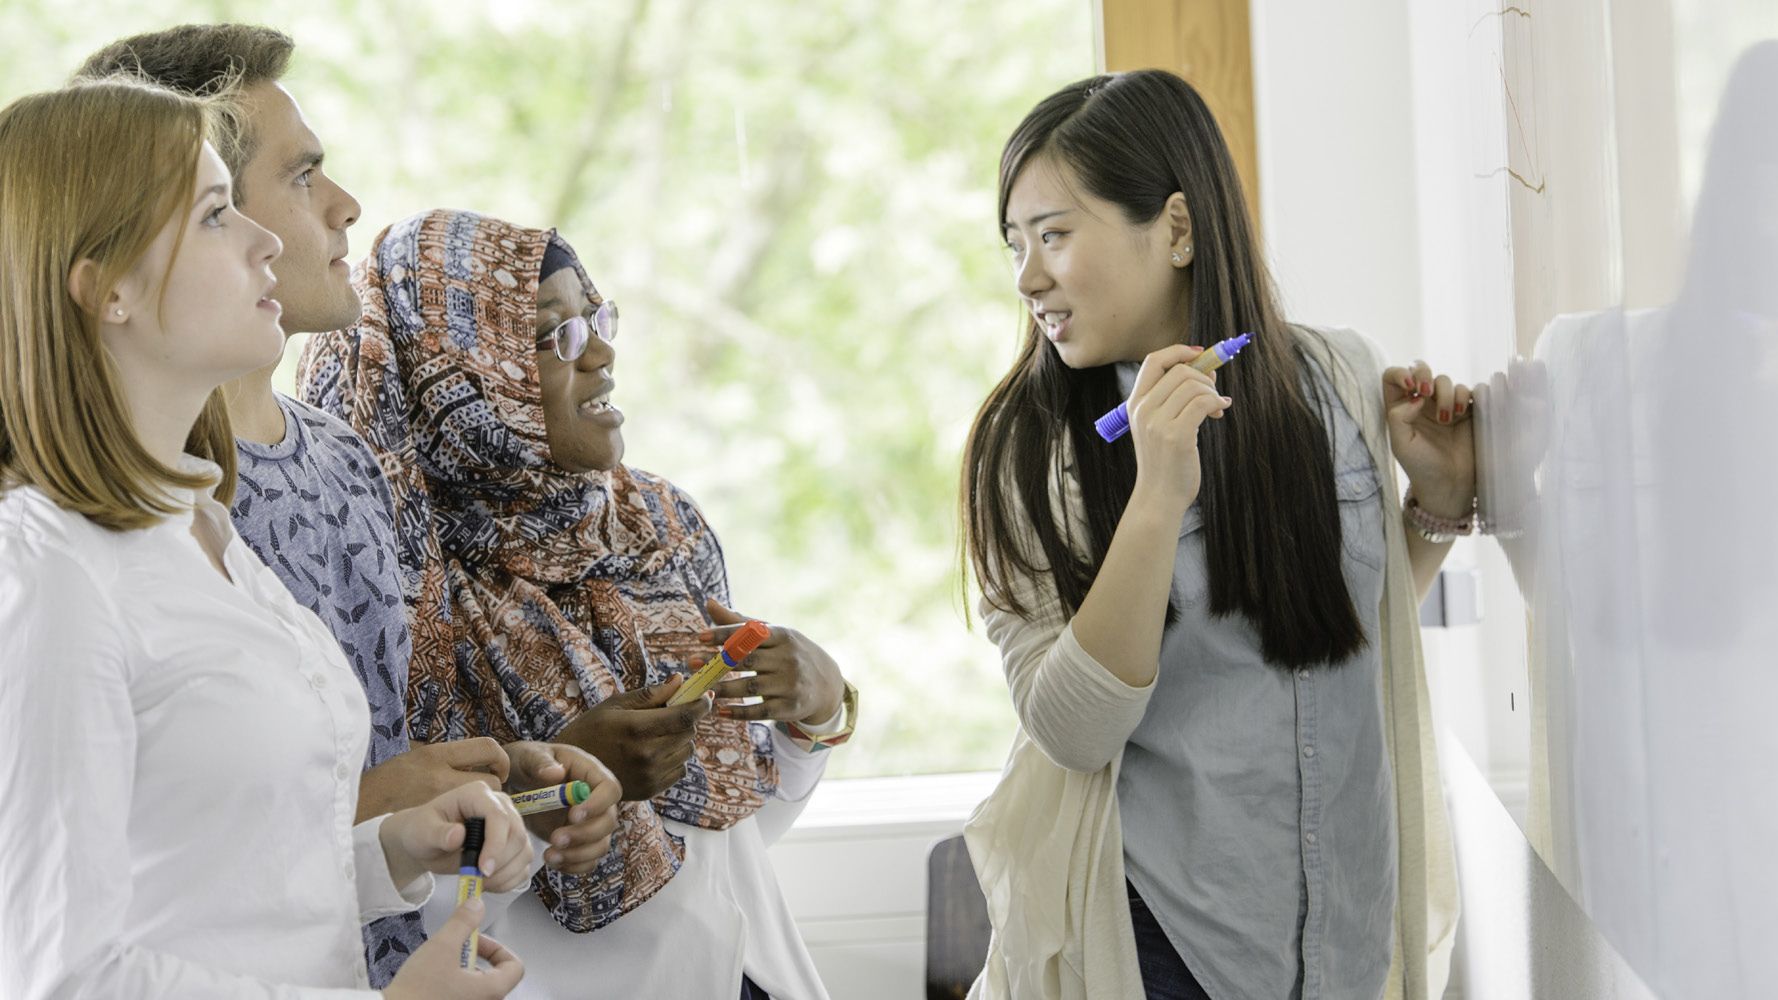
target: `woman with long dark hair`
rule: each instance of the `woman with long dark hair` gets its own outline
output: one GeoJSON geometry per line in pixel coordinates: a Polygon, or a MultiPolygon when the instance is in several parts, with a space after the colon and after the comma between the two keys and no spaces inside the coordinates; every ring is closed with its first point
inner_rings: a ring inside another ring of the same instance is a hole
{"type": "Polygon", "coordinates": [[[1201,97],[1176,75],[1148,70],[1081,80],[1041,102],[1016,129],[1000,161],[999,216],[1030,323],[1017,361],[984,402],[968,440],[961,502],[968,555],[982,587],[984,624],[1002,652],[1021,728],[1003,783],[968,828],[997,933],[978,996],[1435,997],[1442,993],[1456,913],[1454,877],[1421,670],[1416,606],[1457,534],[1472,527],[1474,472],[1468,390],[1422,365],[1384,370],[1371,344],[1352,332],[1295,326],[1282,317],[1226,145],[1201,97]],[[1246,350],[1211,375],[1191,367],[1199,347],[1251,333],[1246,350]],[[1129,435],[1109,444],[1094,431],[1094,419],[1128,400],[1129,435]],[[1397,461],[1410,479],[1405,504],[1394,491],[1397,461]],[[1049,837],[1032,837],[1033,822],[1057,824],[1049,837]]]}

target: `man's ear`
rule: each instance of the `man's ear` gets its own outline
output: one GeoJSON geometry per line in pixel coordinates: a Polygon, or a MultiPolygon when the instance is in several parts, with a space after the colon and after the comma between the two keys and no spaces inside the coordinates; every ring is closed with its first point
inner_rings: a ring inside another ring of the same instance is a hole
{"type": "Polygon", "coordinates": [[[1169,248],[1171,263],[1176,267],[1184,267],[1192,261],[1194,252],[1191,216],[1182,192],[1174,192],[1168,199],[1163,209],[1169,231],[1169,248]]]}

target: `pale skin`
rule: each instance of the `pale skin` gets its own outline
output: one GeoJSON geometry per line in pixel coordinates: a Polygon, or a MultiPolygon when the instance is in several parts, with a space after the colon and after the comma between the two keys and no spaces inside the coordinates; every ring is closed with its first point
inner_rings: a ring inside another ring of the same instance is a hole
{"type": "MultiPolygon", "coordinates": [[[[1138,466],[1137,481],[1095,581],[1071,622],[1076,638],[1090,656],[1126,685],[1146,688],[1156,677],[1180,522],[1197,496],[1202,479],[1196,435],[1205,420],[1219,418],[1238,402],[1217,392],[1215,375],[1200,373],[1186,364],[1200,353],[1187,320],[1191,291],[1192,223],[1183,193],[1174,193],[1154,221],[1136,226],[1127,222],[1120,208],[1085,191],[1066,166],[1041,157],[1024,167],[1009,191],[1005,237],[1012,252],[1017,291],[1066,364],[1076,369],[1128,361],[1142,362],[1128,405],[1138,466]]],[[[1467,510],[1475,489],[1469,390],[1421,364],[1389,369],[1382,378],[1392,447],[1422,505],[1431,513],[1455,517],[1467,510]]],[[[1451,546],[1428,543],[1409,527],[1408,552],[1417,589],[1423,597],[1451,546]]],[[[1211,342],[1233,333],[1205,335],[1211,342]]]]}
{"type": "MultiPolygon", "coordinates": [[[[272,264],[282,311],[280,327],[284,337],[346,328],[358,320],[362,307],[350,280],[348,232],[362,212],[358,201],[324,170],[326,151],[291,94],[277,82],[264,82],[245,88],[239,109],[252,130],[255,154],[242,167],[238,212],[277,236],[284,250],[272,264]]],[[[593,797],[582,807],[532,820],[531,827],[553,842],[545,857],[574,858],[564,870],[577,874],[591,869],[584,855],[596,846],[603,854],[616,823],[615,809],[594,808],[617,791],[604,785],[616,779],[596,760],[583,760],[584,754],[559,754],[541,744],[501,744],[486,737],[415,747],[368,770],[361,779],[357,821],[421,804],[467,781],[517,792],[567,780],[585,780],[594,787],[593,797]],[[522,745],[525,760],[512,759],[522,745]],[[553,781],[545,775],[569,774],[553,781]]],[[[269,445],[282,442],[287,429],[272,383],[281,349],[270,361],[226,383],[224,394],[232,426],[238,438],[269,445]]]]}
{"type": "MultiPolygon", "coordinates": [[[[696,724],[721,701],[721,713],[734,718],[786,720],[815,724],[832,719],[841,709],[845,683],[837,664],[821,647],[794,629],[774,625],[771,637],[745,663],[752,676],[726,680],[703,698],[684,706],[666,707],[666,702],[683,682],[677,677],[663,684],[617,695],[584,712],[561,731],[560,739],[591,752],[610,765],[630,799],[646,801],[677,782],[692,753],[696,724]],[[739,699],[762,696],[762,704],[740,705],[739,699]]],[[[570,473],[616,468],[623,458],[622,413],[610,404],[616,383],[612,375],[616,357],[614,345],[592,335],[582,354],[571,362],[560,359],[551,339],[559,325],[575,315],[591,318],[603,300],[570,268],[561,269],[540,282],[534,330],[540,345],[535,355],[551,461],[570,473]]],[[[712,601],[706,606],[714,626],[699,637],[713,646],[708,654],[690,660],[694,669],[708,659],[744,617],[712,601]]]]}
{"type": "MultiPolygon", "coordinates": [[[[283,346],[272,265],[282,248],[278,238],[232,207],[230,177],[218,154],[206,143],[200,151],[196,182],[188,205],[167,222],[146,254],[114,288],[99,288],[97,262],[78,260],[68,276],[70,294],[98,325],[100,339],[112,359],[132,432],[153,458],[170,467],[178,463],[191,428],[214,389],[269,362],[283,346]]],[[[493,892],[514,890],[528,879],[531,846],[512,801],[481,784],[469,782],[387,817],[378,831],[390,878],[403,887],[427,872],[455,873],[467,818],[481,817],[486,827],[479,863],[493,892]]],[[[479,952],[493,967],[485,972],[460,969],[457,953],[479,911],[459,911],[445,932],[417,950],[384,994],[392,1000],[505,997],[524,974],[521,963],[495,942],[484,939],[479,952]]],[[[222,536],[202,530],[194,519],[192,535],[217,572],[227,580],[222,536]]]]}

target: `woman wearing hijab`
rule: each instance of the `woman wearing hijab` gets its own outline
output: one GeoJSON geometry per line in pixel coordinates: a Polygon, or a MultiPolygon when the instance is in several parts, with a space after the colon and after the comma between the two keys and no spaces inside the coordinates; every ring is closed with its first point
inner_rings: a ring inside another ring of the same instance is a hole
{"type": "Polygon", "coordinates": [[[745,619],[731,611],[721,546],[693,500],[666,480],[623,465],[622,413],[610,404],[617,316],[560,236],[469,213],[439,210],[412,217],[385,229],[354,276],[366,310],[358,328],[313,338],[298,374],[303,398],[348,420],[378,452],[396,494],[406,571],[428,577],[442,624],[419,628],[410,680],[410,725],[415,740],[544,739],[575,744],[602,758],[626,788],[612,851],[589,876],[541,871],[528,898],[490,907],[490,928],[528,960],[523,996],[582,996],[590,985],[609,995],[826,997],[765,854],[769,836],[788,828],[824,771],[823,750],[850,735],[857,697],[830,656],[796,630],[779,626],[744,666],[753,676],[732,678],[684,706],[665,702],[745,619]]]}

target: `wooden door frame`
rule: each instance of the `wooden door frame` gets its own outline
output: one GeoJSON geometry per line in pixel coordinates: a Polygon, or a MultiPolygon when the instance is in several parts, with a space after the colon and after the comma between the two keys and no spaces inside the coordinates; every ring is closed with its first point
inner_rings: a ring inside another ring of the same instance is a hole
{"type": "Polygon", "coordinates": [[[1250,0],[1094,0],[1098,65],[1106,73],[1156,67],[1180,74],[1204,96],[1228,143],[1254,224],[1259,222],[1259,185],[1251,30],[1250,0]]]}

